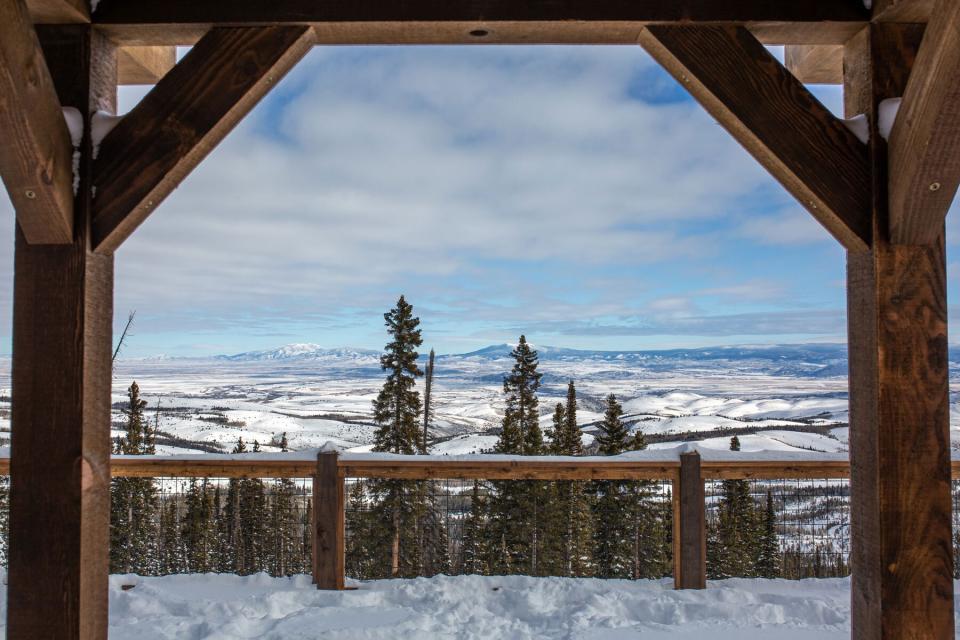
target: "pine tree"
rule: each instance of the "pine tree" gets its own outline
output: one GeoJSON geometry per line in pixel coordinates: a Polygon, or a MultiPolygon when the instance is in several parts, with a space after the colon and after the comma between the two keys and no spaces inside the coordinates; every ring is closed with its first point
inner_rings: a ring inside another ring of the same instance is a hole
{"type": "Polygon", "coordinates": [[[187,571],[186,553],[183,547],[180,535],[180,525],[176,502],[174,499],[168,499],[161,507],[160,539],[159,550],[159,575],[179,574],[187,571]]]}
{"type": "Polygon", "coordinates": [[[776,525],[776,514],[774,509],[772,493],[768,490],[760,530],[760,539],[758,547],[758,555],[756,565],[756,572],[759,577],[768,578],[774,578],[779,577],[781,560],[776,525]]]}
{"type": "MultiPolygon", "coordinates": [[[[543,559],[544,573],[566,576],[588,576],[592,570],[592,529],[590,501],[584,482],[562,480],[551,483],[549,490],[551,498],[545,508],[545,534],[543,559]]],[[[580,431],[577,421],[577,405],[575,385],[572,379],[568,385],[566,405],[558,404],[554,413],[550,451],[556,455],[577,456],[583,453],[580,431]]]]}
{"type": "Polygon", "coordinates": [[[216,567],[213,562],[216,551],[216,527],[213,517],[213,493],[206,478],[199,483],[195,477],[191,479],[185,502],[185,511],[180,533],[180,537],[186,557],[187,570],[192,573],[204,573],[214,571],[216,567]]]}
{"type": "MultiPolygon", "coordinates": [[[[110,532],[111,550],[111,572],[118,573],[134,572],[143,575],[156,575],[160,569],[158,560],[159,552],[158,545],[159,521],[157,488],[152,478],[114,478],[111,482],[111,528],[110,532]]],[[[140,398],[139,386],[134,381],[128,389],[127,429],[125,437],[118,438],[114,449],[115,453],[127,455],[147,455],[155,453],[152,436],[143,414],[146,402],[140,398]]]]}
{"type": "MultiPolygon", "coordinates": [[[[712,578],[745,577],[755,577],[757,569],[758,529],[757,509],[751,496],[749,482],[745,480],[724,480],[722,484],[722,496],[716,516],[709,526],[715,530],[708,532],[708,575],[712,578]]],[[[734,435],[730,443],[730,451],[740,451],[740,440],[734,435]]]]}
{"type": "Polygon", "coordinates": [[[10,480],[9,476],[0,476],[0,566],[6,567],[8,565],[9,549],[9,484],[10,480]]]}
{"type": "MultiPolygon", "coordinates": [[[[429,499],[430,490],[428,483],[420,481],[376,480],[368,483],[372,498],[370,518],[380,526],[370,528],[371,534],[365,543],[379,552],[374,558],[374,577],[413,577],[424,571],[426,559],[435,564],[441,560],[435,555],[426,549],[431,546],[436,551],[447,543],[434,538],[445,533],[436,526],[436,511],[429,499]]],[[[395,307],[383,316],[390,339],[380,360],[381,369],[388,373],[384,385],[373,403],[374,419],[378,426],[374,436],[374,451],[408,455],[421,452],[423,444],[419,418],[422,407],[420,397],[415,387],[416,378],[424,374],[417,366],[418,348],[422,343],[420,320],[413,315],[413,308],[401,295],[395,307]]]]}
{"type": "MultiPolygon", "coordinates": [[[[244,480],[234,478],[229,480],[225,501],[221,511],[221,517],[218,521],[218,571],[226,573],[240,573],[248,565],[244,555],[245,547],[242,541],[241,515],[242,511],[241,498],[241,490],[244,480]]],[[[233,454],[246,453],[246,445],[240,436],[232,451],[233,454]]]]}
{"type": "Polygon", "coordinates": [[[485,518],[486,504],[480,493],[480,481],[474,480],[470,501],[470,511],[463,524],[463,528],[459,568],[460,574],[475,575],[484,575],[488,571],[486,562],[487,556],[485,530],[486,523],[485,518]]]}
{"type": "MultiPolygon", "coordinates": [[[[544,517],[542,512],[546,497],[544,488],[534,481],[498,481],[493,483],[494,492],[489,501],[490,515],[487,530],[488,567],[491,572],[499,574],[517,574],[540,575],[542,569],[538,565],[543,546],[544,517]]],[[[519,344],[511,353],[514,363],[510,374],[504,378],[503,389],[506,396],[506,404],[500,437],[495,447],[497,453],[527,455],[539,455],[544,452],[543,435],[540,428],[537,392],[543,374],[537,373],[538,361],[537,352],[530,347],[524,336],[520,336],[519,344]]]]}

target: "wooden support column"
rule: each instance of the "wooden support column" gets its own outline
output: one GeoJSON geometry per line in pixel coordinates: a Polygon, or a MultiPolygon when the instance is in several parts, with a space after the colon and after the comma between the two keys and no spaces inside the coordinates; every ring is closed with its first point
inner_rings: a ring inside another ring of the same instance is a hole
{"type": "MultiPolygon", "coordinates": [[[[90,250],[91,170],[92,147],[87,134],[80,148],[79,185],[73,208],[75,213],[73,242],[60,245],[30,245],[19,224],[16,235],[13,320],[11,504],[7,633],[12,640],[107,639],[110,452],[110,407],[113,292],[113,258],[96,254],[90,250]]],[[[114,47],[87,25],[39,28],[38,33],[61,104],[78,108],[85,115],[96,109],[113,111],[116,96],[114,47]]]]}
{"type": "Polygon", "coordinates": [[[873,238],[869,251],[848,252],[847,276],[850,386],[852,637],[858,640],[945,640],[954,638],[953,564],[952,551],[946,281],[942,222],[936,239],[928,244],[894,245],[889,240],[888,226],[886,145],[875,128],[878,101],[902,95],[923,28],[911,25],[877,24],[866,29],[847,44],[845,54],[845,108],[848,116],[866,112],[871,119],[872,220],[873,238]]]}
{"type": "Polygon", "coordinates": [[[333,590],[344,590],[345,516],[344,477],[338,466],[338,453],[334,451],[325,451],[318,454],[317,472],[314,484],[314,503],[313,507],[314,521],[314,580],[318,589],[333,590]]]}
{"type": "Polygon", "coordinates": [[[704,485],[701,470],[701,459],[698,452],[681,454],[681,465],[678,479],[673,484],[674,522],[674,576],[676,589],[703,589],[706,585],[706,522],[704,485]]]}

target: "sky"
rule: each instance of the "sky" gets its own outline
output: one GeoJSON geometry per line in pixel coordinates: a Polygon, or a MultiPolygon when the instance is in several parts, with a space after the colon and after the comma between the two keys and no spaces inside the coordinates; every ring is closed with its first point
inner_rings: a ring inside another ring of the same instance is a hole
{"type": "MultiPolygon", "coordinates": [[[[295,342],[380,349],[386,341],[382,315],[404,294],[422,320],[425,347],[444,353],[465,352],[495,343],[514,342],[522,332],[536,344],[591,349],[647,349],[743,344],[845,341],[844,251],[701,107],[638,47],[316,47],[116,252],[115,335],[133,310],[137,318],[124,357],[200,356],[269,348],[295,342]]],[[[0,198],[0,352],[10,353],[14,216],[5,193],[0,198]]],[[[960,231],[955,215],[948,217],[949,300],[956,300],[960,231]]],[[[810,87],[827,107],[839,114],[842,97],[839,87],[810,87]]],[[[148,87],[121,88],[121,112],[131,108],[148,87]]]]}

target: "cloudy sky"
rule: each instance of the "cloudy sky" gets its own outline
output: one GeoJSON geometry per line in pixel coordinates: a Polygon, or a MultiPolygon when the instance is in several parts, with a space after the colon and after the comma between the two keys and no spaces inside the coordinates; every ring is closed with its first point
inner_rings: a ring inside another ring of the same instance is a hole
{"type": "MultiPolygon", "coordinates": [[[[126,356],[217,354],[302,342],[377,348],[385,342],[381,316],[403,292],[422,318],[426,345],[452,353],[515,339],[522,331],[537,344],[612,349],[845,340],[844,256],[838,244],[638,47],[318,47],[262,102],[117,253],[117,329],[132,309],[138,316],[126,356]]],[[[9,353],[14,215],[4,195],[0,212],[0,349],[9,353]]],[[[840,110],[840,89],[814,88],[828,108],[840,110]]],[[[128,110],[144,89],[124,88],[121,107],[128,110]]],[[[951,262],[950,297],[955,300],[958,266],[951,262]]],[[[955,255],[960,229],[950,224],[951,256],[955,255]]]]}

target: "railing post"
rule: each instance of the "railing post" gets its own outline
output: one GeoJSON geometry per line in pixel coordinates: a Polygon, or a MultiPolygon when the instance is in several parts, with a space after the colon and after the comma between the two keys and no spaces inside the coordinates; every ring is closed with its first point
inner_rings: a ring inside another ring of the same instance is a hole
{"type": "Polygon", "coordinates": [[[344,547],[345,527],[344,498],[344,479],[339,470],[337,451],[321,451],[317,458],[317,470],[313,484],[313,577],[318,589],[333,590],[344,590],[344,547]]]}
{"type": "Polygon", "coordinates": [[[674,529],[674,576],[676,589],[703,589],[706,585],[706,519],[704,485],[701,470],[701,459],[698,452],[680,454],[681,464],[678,477],[673,482],[674,529]]]}

